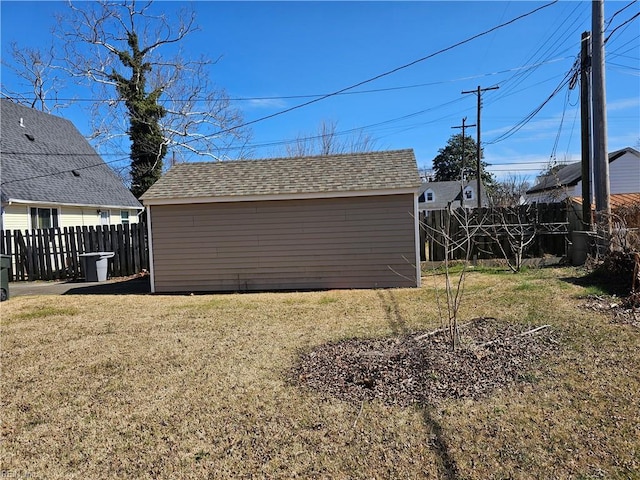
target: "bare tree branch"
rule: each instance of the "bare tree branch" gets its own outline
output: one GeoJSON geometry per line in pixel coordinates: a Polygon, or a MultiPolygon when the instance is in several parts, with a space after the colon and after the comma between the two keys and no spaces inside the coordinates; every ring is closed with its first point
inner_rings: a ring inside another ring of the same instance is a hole
{"type": "Polygon", "coordinates": [[[345,139],[339,139],[340,134],[337,129],[338,125],[338,121],[322,121],[318,129],[318,134],[304,135],[300,134],[294,142],[285,146],[287,156],[294,157],[298,157],[314,155],[327,155],[348,153],[369,152],[375,149],[376,140],[361,130],[345,139]]]}
{"type": "Polygon", "coordinates": [[[157,145],[149,146],[149,155],[154,158],[149,167],[157,168],[166,152],[177,162],[200,157],[211,160],[238,158],[249,154],[245,149],[251,132],[246,128],[238,128],[243,122],[241,112],[233,107],[226,92],[211,82],[212,69],[217,61],[205,57],[191,58],[181,47],[185,39],[199,30],[194,10],[185,7],[174,15],[161,11],[168,4],[129,0],[102,0],[95,2],[68,2],[69,12],[59,16],[55,36],[59,44],[57,64],[76,87],[84,86],[95,101],[90,107],[93,128],[90,140],[101,152],[126,150],[133,124],[157,128],[149,123],[150,119],[136,112],[132,102],[122,95],[125,91],[158,105],[154,120],[158,125],[162,137],[157,145]]]}
{"type": "Polygon", "coordinates": [[[6,86],[6,82],[2,82],[0,89],[4,96],[11,98],[21,104],[47,112],[68,106],[68,103],[63,103],[58,100],[60,91],[64,85],[55,57],[55,50],[53,45],[46,49],[20,48],[16,42],[10,42],[10,61],[3,58],[2,64],[16,75],[22,81],[18,84],[18,88],[24,87],[25,91],[17,91],[6,86]]]}

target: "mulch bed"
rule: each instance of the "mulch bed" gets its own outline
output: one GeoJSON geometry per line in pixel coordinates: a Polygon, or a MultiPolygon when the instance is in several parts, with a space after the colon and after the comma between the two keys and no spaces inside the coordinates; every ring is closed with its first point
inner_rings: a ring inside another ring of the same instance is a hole
{"type": "Polygon", "coordinates": [[[512,325],[492,318],[478,318],[460,327],[462,341],[458,349],[453,351],[445,331],[421,332],[381,339],[354,339],[322,345],[301,355],[292,375],[293,380],[303,386],[351,402],[378,400],[388,405],[408,406],[414,404],[435,404],[446,398],[480,398],[520,381],[531,379],[535,374],[536,363],[544,356],[556,351],[559,346],[556,332],[550,327],[523,334],[539,326],[512,325]]]}

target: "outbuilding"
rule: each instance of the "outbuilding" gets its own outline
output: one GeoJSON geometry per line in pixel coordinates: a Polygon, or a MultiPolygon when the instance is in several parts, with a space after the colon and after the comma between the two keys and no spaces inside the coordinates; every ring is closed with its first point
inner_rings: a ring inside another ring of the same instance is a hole
{"type": "Polygon", "coordinates": [[[345,288],[370,288],[415,287],[420,285],[419,240],[417,197],[420,182],[413,150],[401,150],[307,157],[176,164],[141,197],[147,211],[152,293],[230,291],[298,290],[345,288]]]}

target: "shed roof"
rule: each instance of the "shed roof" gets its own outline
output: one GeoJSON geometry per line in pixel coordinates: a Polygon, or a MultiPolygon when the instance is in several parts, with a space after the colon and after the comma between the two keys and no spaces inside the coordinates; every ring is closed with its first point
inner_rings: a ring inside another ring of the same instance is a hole
{"type": "Polygon", "coordinates": [[[412,149],[335,155],[253,160],[243,160],[209,163],[185,163],[174,166],[141,197],[145,204],[169,203],[173,200],[206,201],[236,201],[265,198],[277,198],[301,196],[317,197],[356,194],[364,192],[391,193],[395,191],[411,189],[416,191],[420,184],[415,157],[412,149]]]}
{"type": "Polygon", "coordinates": [[[0,102],[0,118],[1,126],[0,143],[1,189],[2,202],[17,201],[39,203],[123,207],[142,209],[141,204],[91,146],[71,122],[63,118],[17,104],[3,98],[0,102]]]}

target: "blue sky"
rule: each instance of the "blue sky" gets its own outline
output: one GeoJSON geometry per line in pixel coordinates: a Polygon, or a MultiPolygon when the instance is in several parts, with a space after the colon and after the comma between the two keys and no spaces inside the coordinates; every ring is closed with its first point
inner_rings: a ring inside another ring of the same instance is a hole
{"type": "MultiPolygon", "coordinates": [[[[496,86],[501,88],[483,93],[482,136],[485,158],[497,176],[515,173],[534,175],[552,159],[562,163],[580,160],[579,89],[563,88],[542,110],[516,133],[500,138],[548,98],[572,67],[579,53],[581,32],[591,30],[591,1],[562,1],[518,21],[444,52],[436,53],[548,3],[515,1],[483,2],[439,1],[433,2],[192,2],[201,30],[190,37],[183,47],[192,56],[206,55],[220,59],[212,68],[210,76],[234,98],[234,105],[241,109],[247,123],[312,99],[286,97],[332,93],[425,57],[430,58],[342,94],[252,125],[253,158],[278,156],[284,153],[283,147],[262,145],[315,133],[321,121],[337,121],[339,131],[365,127],[364,132],[374,138],[378,149],[413,148],[420,166],[428,166],[466,116],[468,125],[476,123],[476,95],[460,92],[496,86]]],[[[609,150],[640,146],[640,19],[621,25],[640,11],[640,1],[613,16],[632,1],[605,1],[605,20],[610,21],[606,34],[613,32],[606,46],[609,150]]],[[[17,2],[1,1],[1,37],[3,58],[11,40],[30,47],[47,47],[55,11],[64,12],[67,7],[63,2],[17,2]]],[[[89,135],[87,113],[78,106],[56,113],[71,119],[83,134],[89,135]]],[[[176,12],[184,2],[157,2],[155,9],[168,13],[176,12]]],[[[10,86],[13,80],[6,68],[2,69],[2,82],[10,86]]],[[[83,94],[69,89],[69,96],[83,94]]],[[[466,132],[475,137],[475,127],[466,132]]]]}

